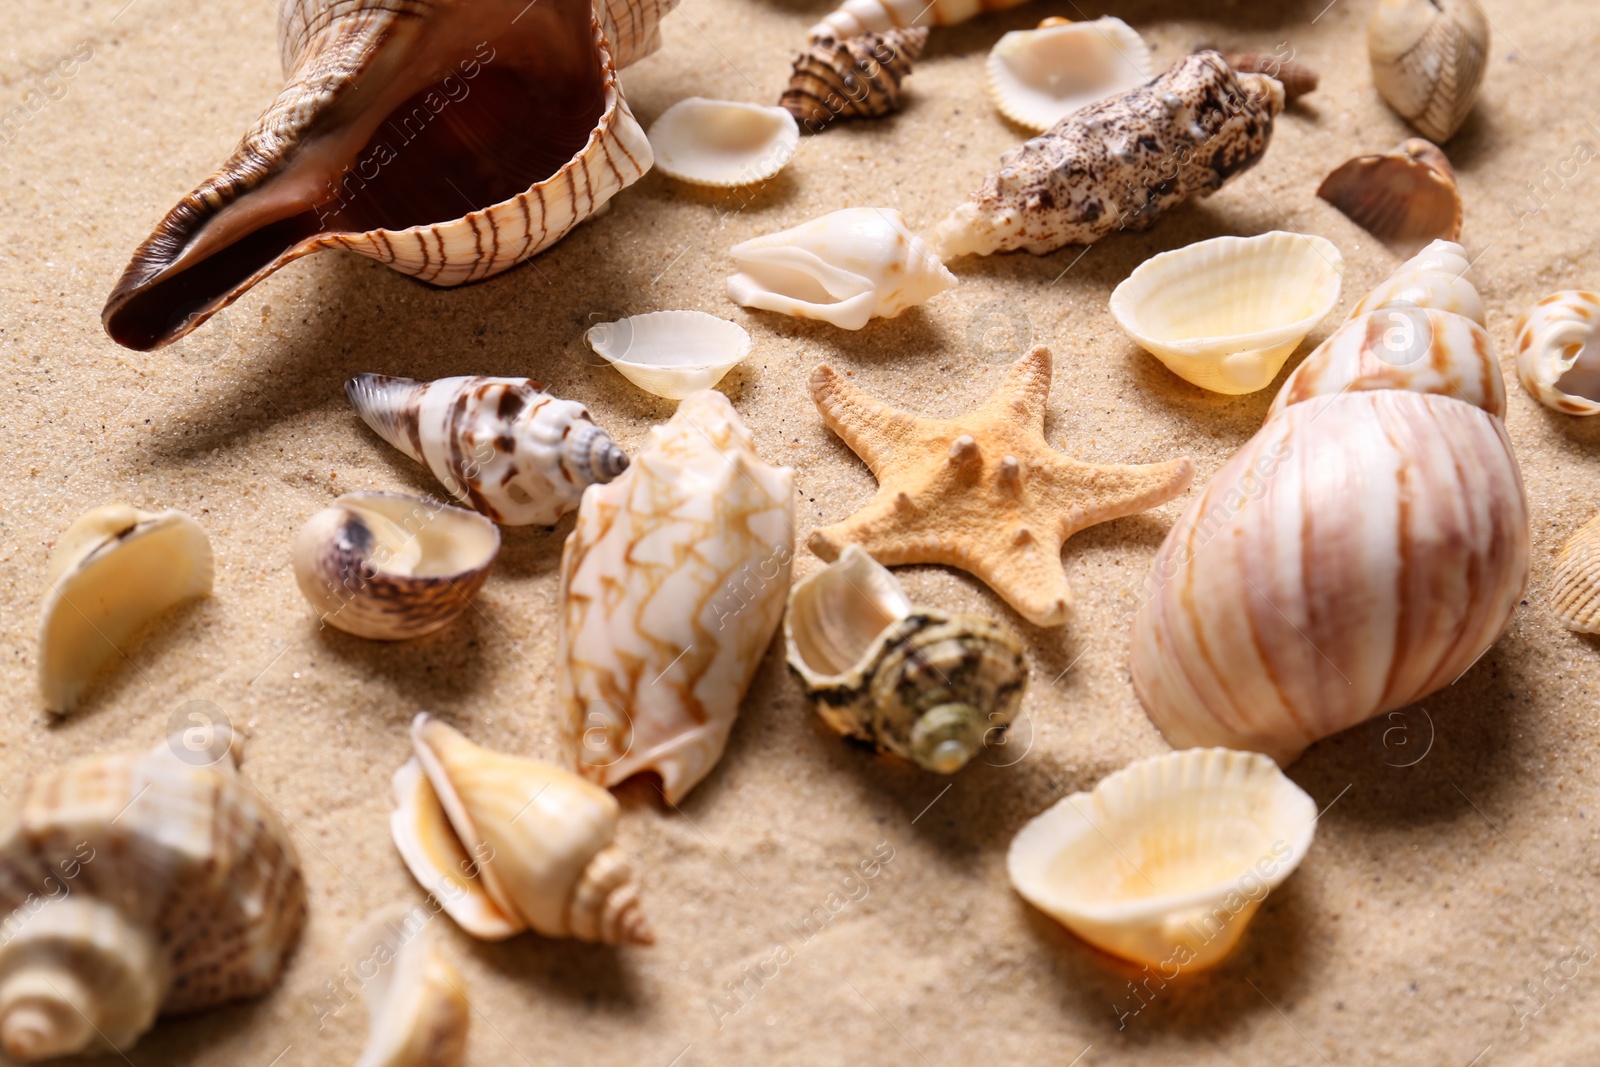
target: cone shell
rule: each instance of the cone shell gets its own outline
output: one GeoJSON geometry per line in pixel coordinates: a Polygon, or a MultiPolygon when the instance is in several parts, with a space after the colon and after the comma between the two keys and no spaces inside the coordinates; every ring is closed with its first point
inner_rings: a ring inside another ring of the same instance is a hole
{"type": "Polygon", "coordinates": [[[725,374],[749,355],[753,343],[747,332],[735,323],[696,311],[661,311],[596,325],[584,334],[590,347],[637,387],[656,396],[679,401],[693,392],[715,386],[725,374]]]}
{"type": "Polygon", "coordinates": [[[689,97],[669,107],[653,124],[648,134],[657,169],[670,177],[698,185],[732,187],[760,183],[776,175],[792,158],[799,143],[799,130],[794,117],[781,107],[768,107],[750,103],[689,97]]]}
{"type": "Polygon", "coordinates": [[[1133,89],[1153,77],[1155,68],[1147,45],[1134,29],[1118,18],[1108,16],[1091,21],[1074,22],[1058,18],[1046,19],[1037,29],[1006,32],[993,47],[986,62],[989,94],[1002,115],[1016,124],[1038,134],[1071,113],[1098,100],[1133,89]]]}
{"type": "Polygon", "coordinates": [[[371,1037],[355,1067],[461,1067],[464,1061],[471,1010],[464,993],[464,980],[440,948],[433,910],[420,904],[407,908],[396,905],[376,913],[350,933],[345,941],[355,975],[373,975],[362,986],[370,1021],[371,1037]]]}
{"type": "Polygon", "coordinates": [[[1320,79],[1316,71],[1302,63],[1298,63],[1275,53],[1255,52],[1227,53],[1224,58],[1236,72],[1264,74],[1276,80],[1283,86],[1286,103],[1291,103],[1317,89],[1320,79]]]}
{"type": "Polygon", "coordinates": [[[298,857],[272,805],[236,773],[231,733],[223,726],[199,743],[192,733],[178,734],[141,755],[91,756],[28,780],[6,804],[0,822],[0,899],[7,935],[0,947],[0,1044],[12,1060],[30,1061],[80,1053],[128,1050],[161,1014],[187,1013],[264,992],[275,985],[306,921],[306,894],[298,857]]]}
{"type": "Polygon", "coordinates": [[[1356,223],[1385,242],[1426,242],[1439,239],[1454,242],[1459,238],[1464,209],[1454,172],[1445,154],[1437,146],[1421,138],[1410,138],[1388,153],[1361,156],[1345,162],[1326,177],[1316,193],[1356,223]]]}
{"type": "Polygon", "coordinates": [[[622,477],[585,495],[562,556],[560,653],[568,740],[582,775],[609,787],[647,769],[659,774],[666,799],[675,805],[719,760],[740,706],[781,618],[793,559],[795,507],[793,470],[764,463],[756,456],[749,433],[723,394],[705,389],[684,399],[669,423],[653,428],[645,447],[622,477]]]}
{"type": "Polygon", "coordinates": [[[813,42],[794,62],[790,81],[779,102],[806,131],[815,133],[836,118],[878,118],[900,109],[901,85],[925,47],[929,31],[926,27],[898,28],[842,39],[829,38],[813,42]]]}
{"type": "Polygon", "coordinates": [[[1288,357],[1339,301],[1343,259],[1335,245],[1320,237],[1275,231],[1255,237],[1219,237],[1160,254],[1144,262],[1111,294],[1111,312],[1128,335],[1186,381],[1213,391],[1232,394],[1254,392],[1270,384],[1288,357]]]}
{"type": "Polygon", "coordinates": [[[728,295],[740,305],[826,322],[844,329],[859,330],[873,317],[892,318],[955,285],[957,280],[907,224],[898,210],[883,208],[855,208],[836,211],[796,227],[740,243],[729,251],[740,271],[728,279],[728,295]]]}
{"type": "Polygon", "coordinates": [[[940,774],[958,771],[1013,719],[1020,706],[1028,672],[1021,644],[1013,632],[981,617],[913,608],[891,573],[853,543],[832,564],[794,586],[785,620],[788,663],[825,721],[840,734],[867,742],[940,774]]]}
{"type": "Polygon", "coordinates": [[[1172,976],[1169,967],[1188,974],[1220,964],[1237,944],[1264,897],[1294,871],[1310,849],[1317,813],[1313,800],[1264,756],[1218,749],[1197,749],[1140,760],[1102,780],[1093,790],[1068,796],[1025,825],[1011,843],[1006,864],[1014,887],[1025,899],[1101,950],[1172,976]]]}
{"type": "Polygon", "coordinates": [[[40,695],[47,711],[64,714],[75,709],[99,670],[109,662],[123,662],[125,649],[141,627],[180,602],[211,593],[214,567],[208,536],[191,517],[179,511],[147,512],[122,503],[96,508],[80,517],[61,535],[51,555],[46,574],[48,586],[41,609],[38,655],[40,695]]]}
{"type": "Polygon", "coordinates": [[[1567,289],[1547,296],[1523,313],[1516,322],[1517,374],[1525,389],[1544,406],[1567,415],[1588,416],[1600,412],[1600,293],[1567,289]]]}
{"type": "Polygon", "coordinates": [[[614,844],[618,803],[603,789],[548,763],[505,755],[476,745],[447,725],[423,713],[413,721],[412,737],[417,757],[394,775],[397,809],[390,818],[396,845],[415,878],[470,935],[496,941],[530,928],[547,937],[569,937],[608,944],[651,944],[654,938],[640,910],[636,880],[626,858],[614,844]]]}
{"type": "Polygon", "coordinates": [[[429,382],[364,373],[346,382],[345,393],[355,411],[382,439],[426,466],[457,500],[500,523],[511,525],[551,525],[575,507],[586,487],[611,480],[627,466],[627,456],[593,420],[584,405],[545,393],[539,383],[529,378],[453,377],[429,382]]]}
{"type": "Polygon", "coordinates": [[[1018,5],[1026,0],[894,0],[845,0],[844,4],[808,31],[811,41],[857,37],[868,32],[881,33],[897,27],[921,27],[951,25],[988,12],[1004,10],[1018,5]]]}
{"type": "Polygon", "coordinates": [[[1491,26],[1474,0],[1379,0],[1368,27],[1368,47],[1375,87],[1389,105],[1428,139],[1443,144],[1459,129],[1472,108],[1485,72],[1491,26]]]}

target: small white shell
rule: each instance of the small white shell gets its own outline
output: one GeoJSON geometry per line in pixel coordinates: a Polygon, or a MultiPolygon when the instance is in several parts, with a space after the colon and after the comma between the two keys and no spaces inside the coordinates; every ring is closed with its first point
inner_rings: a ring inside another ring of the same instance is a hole
{"type": "Polygon", "coordinates": [[[1007,863],[1012,884],[1023,897],[1093,945],[1116,956],[1163,970],[1175,964],[1187,973],[1216,965],[1233,949],[1263,898],[1298,866],[1311,844],[1317,812],[1315,803],[1265,755],[1215,748],[1186,750],[1138,761],[1102,780],[1091,792],[1073,793],[1027,823],[1011,842],[1007,863]]]}
{"type": "Polygon", "coordinates": [[[584,334],[589,346],[635,385],[654,395],[679,401],[694,391],[714,387],[731,368],[747,357],[753,344],[747,332],[738,324],[697,311],[668,310],[624,318],[592,327],[584,334]]]}
{"type": "Polygon", "coordinates": [[[142,625],[186,599],[210,594],[213,580],[213,558],[208,536],[190,516],[174,510],[152,513],[117,503],[96,508],[77,519],[62,535],[52,552],[47,569],[48,588],[41,611],[38,654],[40,691],[46,709],[59,714],[73,710],[101,666],[115,658],[142,625]]]}
{"type": "Polygon", "coordinates": [[[989,92],[999,111],[1008,119],[1036,133],[1049,128],[1065,116],[1093,102],[1140,85],[1155,76],[1150,51],[1138,33],[1120,19],[1109,16],[1086,22],[1073,22],[1057,18],[1047,19],[1036,29],[1005,33],[991,50],[987,65],[989,92]]]}
{"type": "Polygon", "coordinates": [[[1270,384],[1290,354],[1337,303],[1341,286],[1342,256],[1332,243],[1320,237],[1275,231],[1254,237],[1219,237],[1157,255],[1139,266],[1112,294],[1110,307],[1119,324],[1137,342],[1179,376],[1199,387],[1225,394],[1252,393],[1270,384]]]}
{"type": "Polygon", "coordinates": [[[1519,317],[1516,325],[1518,378],[1530,394],[1547,408],[1569,415],[1586,416],[1600,413],[1600,295],[1588,291],[1564,290],[1543,298],[1519,317]]]}
{"type": "Polygon", "coordinates": [[[741,305],[827,322],[844,329],[859,330],[873,317],[891,318],[955,285],[956,279],[896,209],[866,207],[840,210],[789,229],[740,243],[729,251],[741,271],[728,279],[729,297],[741,305]]]}
{"type": "Polygon", "coordinates": [[[369,917],[345,938],[352,971],[365,980],[362,990],[369,1014],[371,1037],[355,1067],[459,1067],[464,1062],[470,1011],[459,972],[440,951],[433,907],[393,905],[369,917]]]}
{"type": "Polygon", "coordinates": [[[758,183],[775,176],[792,158],[799,144],[799,128],[793,116],[784,108],[690,96],[669,107],[653,124],[647,134],[655,159],[655,168],[670,177],[696,184],[717,187],[732,187],[758,183]]]}

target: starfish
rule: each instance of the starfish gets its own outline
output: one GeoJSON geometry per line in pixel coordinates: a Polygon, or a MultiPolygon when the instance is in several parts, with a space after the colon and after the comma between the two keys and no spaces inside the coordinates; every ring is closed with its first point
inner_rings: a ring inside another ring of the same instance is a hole
{"type": "Polygon", "coordinates": [[[812,532],[808,545],[821,559],[835,560],[845,544],[857,543],[884,565],[929,563],[962,568],[984,581],[1024,617],[1038,626],[1062,626],[1072,613],[1072,595],[1060,557],[1064,540],[1085,527],[1159,506],[1187,488],[1194,472],[1188,457],[1148,465],[1086,464],[1053,449],[1042,434],[1051,378],[1051,354],[1046,347],[1035,347],[1009,369],[1002,385],[978,408],[955,420],[921,418],[889,407],[866,395],[825,364],[810,379],[810,392],[825,422],[866,463],[880,484],[874,500],[844,521],[812,532]]]}

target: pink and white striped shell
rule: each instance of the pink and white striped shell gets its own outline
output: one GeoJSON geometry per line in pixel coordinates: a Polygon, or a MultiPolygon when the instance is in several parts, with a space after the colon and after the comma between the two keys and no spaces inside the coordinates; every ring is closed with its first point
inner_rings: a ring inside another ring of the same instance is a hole
{"type": "Polygon", "coordinates": [[[585,495],[562,555],[560,656],[568,735],[581,775],[610,787],[646,769],[659,774],[667,801],[676,804],[719,760],[743,699],[782,616],[789,586],[795,526],[794,471],[758,459],[749,433],[723,394],[706,389],[686,396],[669,422],[650,431],[648,443],[618,479],[585,495]]]}
{"type": "Polygon", "coordinates": [[[1437,286],[1440,264],[1466,264],[1458,246],[1436,241],[1384,285],[1288,379],[1265,425],[1194,498],[1165,541],[1152,566],[1132,628],[1133,685],[1156,726],[1177,748],[1216,745],[1261,751],[1286,764],[1314,741],[1426,696],[1457,679],[1498,639],[1523,593],[1529,572],[1528,512],[1520,474],[1501,419],[1505,399],[1497,363],[1479,324],[1447,308],[1478,306],[1460,276],[1437,286]]]}
{"type": "Polygon", "coordinates": [[[1552,410],[1568,415],[1587,416],[1600,413],[1600,294],[1578,290],[1563,290],[1545,297],[1521,314],[1516,322],[1517,370],[1522,385],[1539,403],[1552,410]]]}
{"type": "Polygon", "coordinates": [[[387,442],[426,466],[454,497],[498,523],[510,525],[550,525],[577,506],[585,488],[612,480],[627,467],[628,457],[592,419],[584,405],[545,394],[538,382],[526,378],[454,377],[428,382],[364,373],[346,382],[346,396],[360,417],[387,442]]]}

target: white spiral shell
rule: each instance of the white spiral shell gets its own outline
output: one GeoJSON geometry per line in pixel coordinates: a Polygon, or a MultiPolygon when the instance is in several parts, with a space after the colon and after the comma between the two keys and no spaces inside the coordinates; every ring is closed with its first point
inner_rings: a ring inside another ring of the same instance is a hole
{"type": "Polygon", "coordinates": [[[1579,290],[1564,290],[1545,297],[1521,314],[1516,324],[1517,368],[1520,383],[1539,403],[1552,410],[1568,415],[1589,416],[1600,412],[1600,294],[1579,290]]]}

